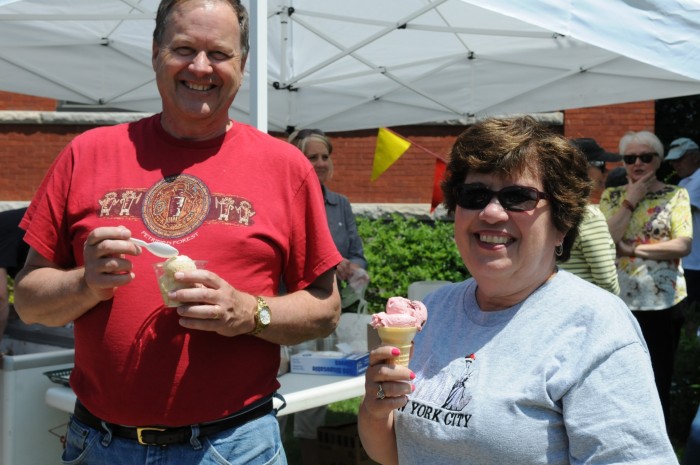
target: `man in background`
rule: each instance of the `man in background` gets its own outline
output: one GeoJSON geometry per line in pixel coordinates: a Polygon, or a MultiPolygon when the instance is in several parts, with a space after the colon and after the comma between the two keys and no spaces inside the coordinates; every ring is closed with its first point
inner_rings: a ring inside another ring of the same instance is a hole
{"type": "Polygon", "coordinates": [[[561,263],[562,268],[614,294],[619,294],[619,285],[615,260],[615,244],[610,234],[605,218],[596,205],[605,186],[606,162],[615,162],[621,160],[620,155],[607,152],[593,139],[589,138],[572,139],[573,144],[585,155],[588,163],[588,174],[593,184],[585,216],[579,227],[579,233],[573,245],[569,260],[561,263]]]}
{"type": "MultiPolygon", "coordinates": [[[[693,227],[693,240],[690,254],[682,259],[688,293],[689,311],[697,311],[700,298],[700,150],[696,142],[688,138],[679,138],[672,142],[665,160],[671,165],[681,179],[679,185],[687,189],[690,198],[693,227]]],[[[700,463],[700,407],[692,423],[683,458],[683,465],[690,465],[700,463]]],[[[697,325],[693,324],[693,318],[687,318],[691,326],[686,326],[686,330],[691,334],[697,333],[697,325]]]]}
{"type": "Polygon", "coordinates": [[[688,294],[689,308],[697,310],[697,305],[700,300],[700,150],[696,142],[688,138],[679,138],[672,142],[668,153],[665,159],[672,167],[680,178],[679,186],[686,188],[689,193],[693,226],[693,236],[691,252],[682,259],[688,294]]]}

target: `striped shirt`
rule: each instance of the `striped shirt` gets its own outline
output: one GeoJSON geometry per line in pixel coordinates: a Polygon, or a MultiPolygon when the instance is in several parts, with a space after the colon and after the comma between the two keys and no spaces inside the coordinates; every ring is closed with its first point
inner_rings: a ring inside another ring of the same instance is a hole
{"type": "Polygon", "coordinates": [[[615,245],[611,237],[605,217],[596,205],[588,205],[586,214],[579,228],[579,234],[573,245],[570,260],[559,265],[564,269],[615,294],[619,294],[619,286],[615,261],[616,255],[615,245]]]}

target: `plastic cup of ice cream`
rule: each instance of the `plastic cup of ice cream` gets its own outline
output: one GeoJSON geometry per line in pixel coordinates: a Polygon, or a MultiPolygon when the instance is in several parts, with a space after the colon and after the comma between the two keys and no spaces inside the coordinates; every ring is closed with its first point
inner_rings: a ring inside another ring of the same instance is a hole
{"type": "Polygon", "coordinates": [[[187,288],[194,287],[187,283],[176,282],[174,274],[179,271],[191,271],[197,269],[204,269],[206,265],[207,261],[203,260],[193,260],[186,256],[182,255],[178,255],[163,262],[155,263],[154,267],[160,292],[166,307],[177,307],[182,303],[167,296],[169,292],[187,288]]]}

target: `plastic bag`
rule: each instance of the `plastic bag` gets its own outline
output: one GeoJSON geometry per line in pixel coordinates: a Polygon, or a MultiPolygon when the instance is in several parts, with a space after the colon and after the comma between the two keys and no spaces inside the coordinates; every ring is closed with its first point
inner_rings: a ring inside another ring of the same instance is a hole
{"type": "Polygon", "coordinates": [[[340,291],[341,301],[341,308],[345,309],[359,302],[361,306],[364,301],[365,308],[363,309],[358,308],[356,312],[366,311],[366,303],[364,300],[364,295],[370,280],[368,273],[363,268],[357,268],[348,279],[346,285],[342,287],[340,291]]]}
{"type": "Polygon", "coordinates": [[[288,346],[282,345],[280,347],[280,367],[279,365],[277,376],[280,376],[290,371],[290,350],[288,346]]]}
{"type": "Polygon", "coordinates": [[[358,268],[348,280],[348,284],[344,289],[347,296],[345,298],[341,292],[342,308],[344,308],[357,302],[357,313],[346,312],[341,314],[338,326],[336,330],[338,341],[337,347],[344,353],[357,352],[366,352],[368,347],[367,340],[367,326],[371,320],[371,316],[368,312],[368,305],[364,297],[365,292],[369,282],[369,276],[364,269],[358,268]]]}

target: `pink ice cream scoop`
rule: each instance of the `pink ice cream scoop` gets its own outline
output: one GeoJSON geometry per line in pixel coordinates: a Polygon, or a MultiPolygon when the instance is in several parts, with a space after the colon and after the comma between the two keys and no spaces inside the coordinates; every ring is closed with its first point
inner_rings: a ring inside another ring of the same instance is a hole
{"type": "Polygon", "coordinates": [[[382,327],[415,327],[420,331],[427,319],[427,309],[423,303],[419,301],[414,301],[401,297],[392,297],[388,299],[386,307],[386,312],[380,312],[372,315],[371,325],[375,328],[382,327]]]}

